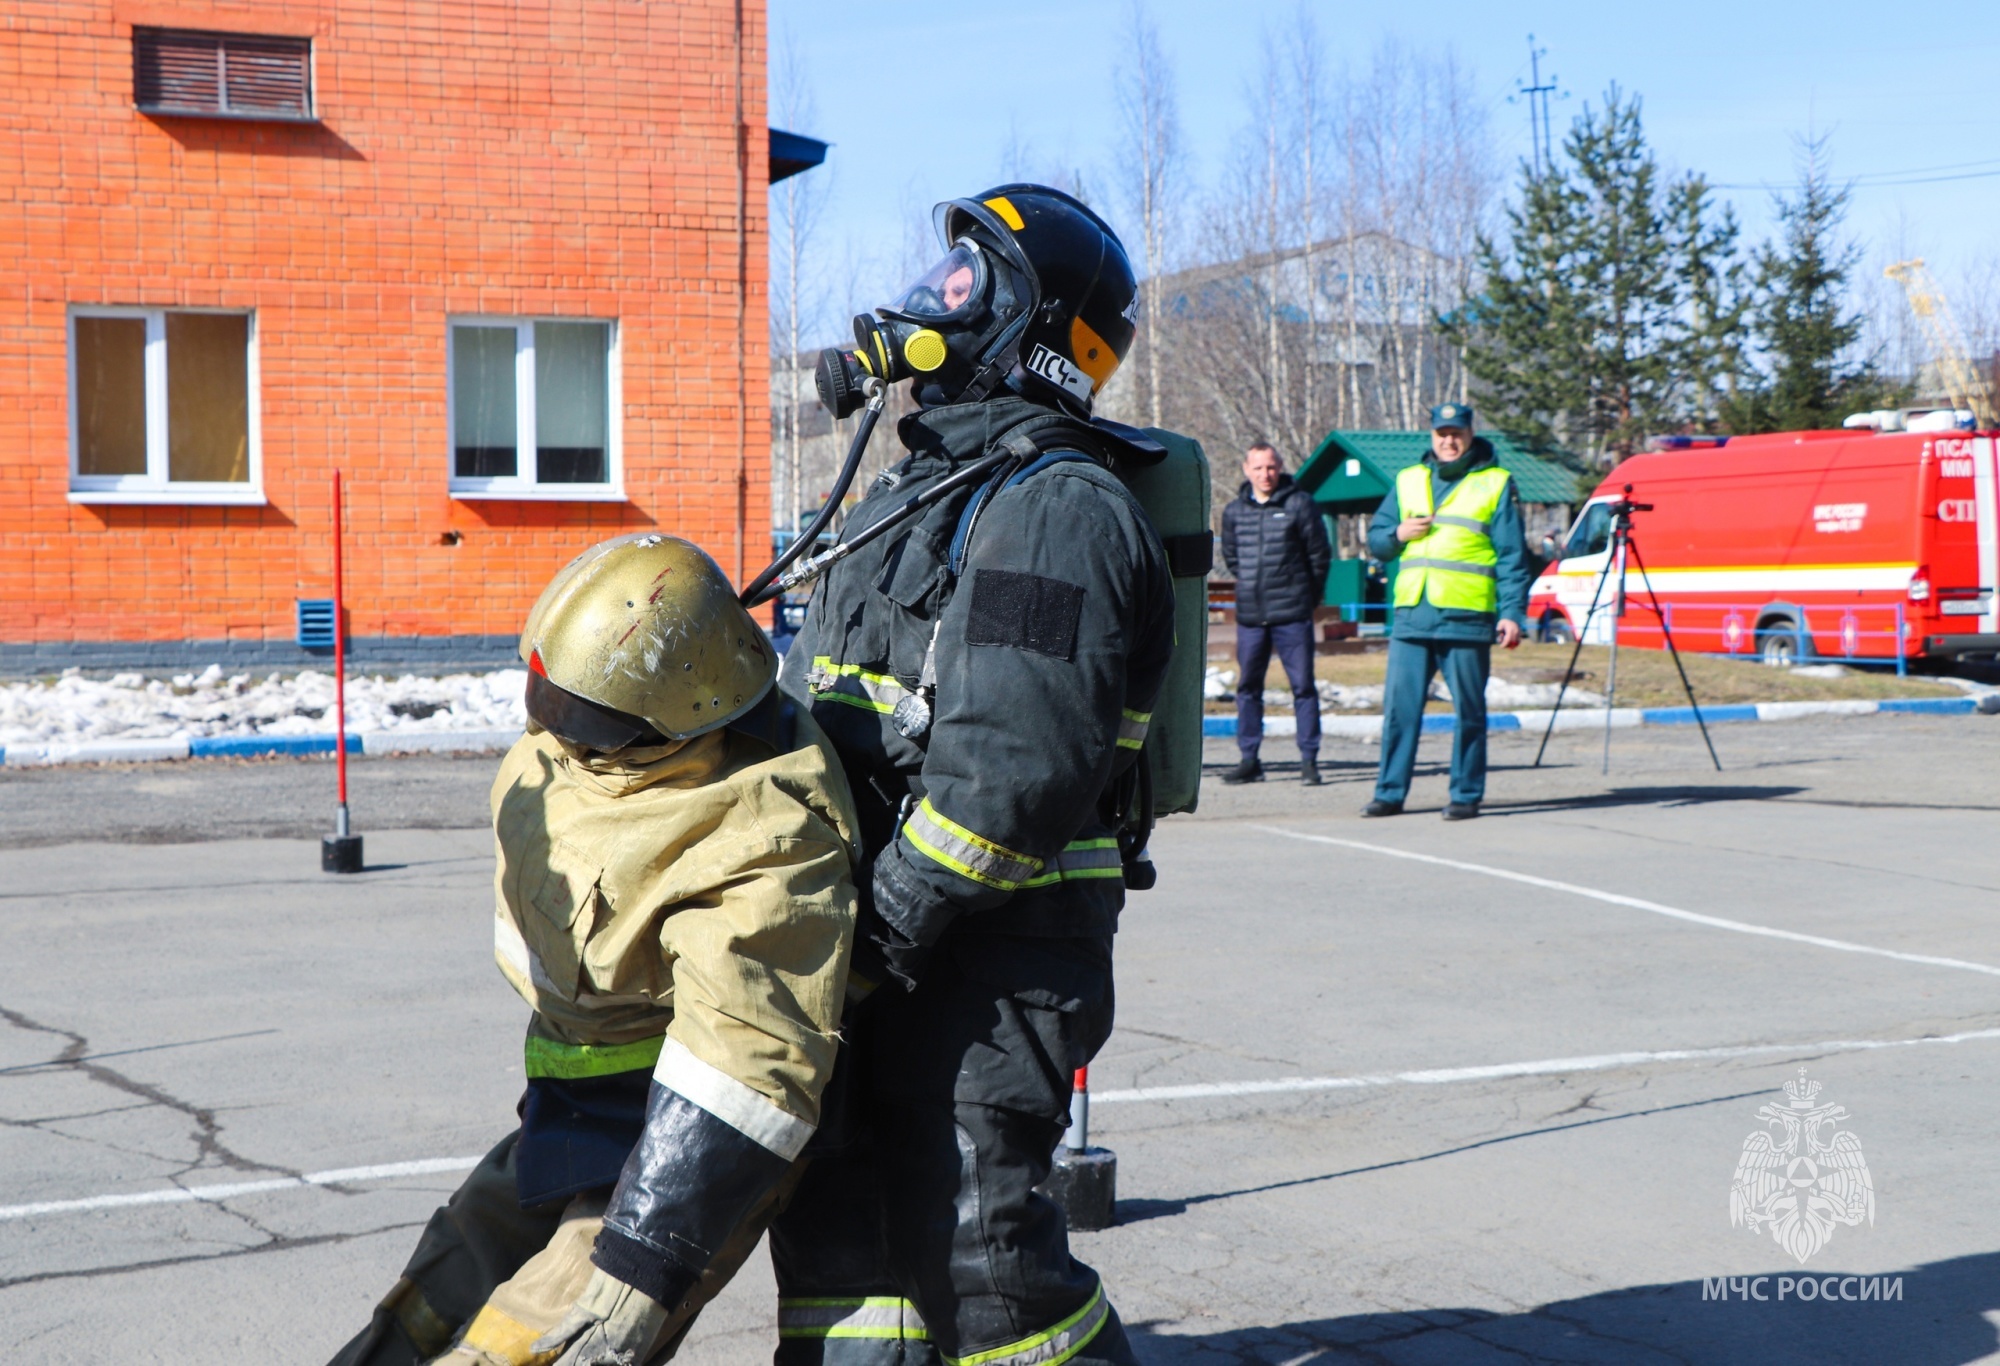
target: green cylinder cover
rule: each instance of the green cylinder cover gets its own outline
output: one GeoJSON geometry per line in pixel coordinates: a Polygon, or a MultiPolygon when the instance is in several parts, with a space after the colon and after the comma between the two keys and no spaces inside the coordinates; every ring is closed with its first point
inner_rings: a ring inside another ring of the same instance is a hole
{"type": "MultiPolygon", "coordinates": [[[[1208,614],[1206,573],[1174,576],[1176,637],[1167,677],[1154,706],[1144,751],[1152,770],[1155,816],[1195,811],[1197,805],[1202,763],[1203,686],[1206,666],[1208,614]]],[[[1147,429],[1147,434],[1167,449],[1167,458],[1151,466],[1121,466],[1119,472],[1171,551],[1177,539],[1210,535],[1210,465],[1198,440],[1161,429],[1147,429]]],[[[1170,557],[1179,569],[1187,564],[1186,551],[1170,557]]]]}

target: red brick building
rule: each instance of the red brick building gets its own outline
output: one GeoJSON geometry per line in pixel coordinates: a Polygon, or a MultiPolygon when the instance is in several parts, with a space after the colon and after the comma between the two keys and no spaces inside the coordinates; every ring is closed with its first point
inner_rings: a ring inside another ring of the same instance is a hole
{"type": "Polygon", "coordinates": [[[694,538],[741,580],[766,558],[767,450],[764,8],[755,0],[12,0],[0,12],[0,670],[151,664],[298,665],[312,658],[296,642],[296,600],[330,597],[330,473],[347,480],[347,621],[356,664],[506,660],[526,610],[552,570],[595,539],[653,528],[694,538]]]}

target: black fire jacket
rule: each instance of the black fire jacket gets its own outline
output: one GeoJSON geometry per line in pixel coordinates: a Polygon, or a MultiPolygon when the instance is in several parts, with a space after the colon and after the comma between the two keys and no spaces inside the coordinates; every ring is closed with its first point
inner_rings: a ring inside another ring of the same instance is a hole
{"type": "Polygon", "coordinates": [[[1050,936],[1102,935],[1113,930],[1124,898],[1119,856],[1100,798],[1139,751],[1173,646],[1173,592],[1165,552],[1145,513],[1101,459],[1050,450],[1050,429],[1068,421],[1088,447],[1089,427],[1019,397],[932,409],[903,418],[898,433],[911,454],[879,478],[846,522],[863,529],[914,493],[1009,441],[1023,452],[1020,470],[986,499],[968,533],[965,513],[977,490],[957,491],[833,568],[816,588],[801,634],[790,645],[780,682],[827,732],[847,772],[859,812],[867,871],[856,872],[862,888],[895,886],[901,895],[873,897],[877,910],[907,939],[929,946],[955,921],[965,930],[1050,936]],[[905,736],[895,725],[895,707],[934,679],[928,730],[905,736]],[[1040,429],[1043,454],[1026,445],[1024,433],[1040,429]]]}
{"type": "Polygon", "coordinates": [[[1279,624],[1308,620],[1322,598],[1331,557],[1330,545],[1317,503],[1285,474],[1267,503],[1257,503],[1247,480],[1222,513],[1221,550],[1225,564],[1236,576],[1237,621],[1245,626],[1279,624]]]}

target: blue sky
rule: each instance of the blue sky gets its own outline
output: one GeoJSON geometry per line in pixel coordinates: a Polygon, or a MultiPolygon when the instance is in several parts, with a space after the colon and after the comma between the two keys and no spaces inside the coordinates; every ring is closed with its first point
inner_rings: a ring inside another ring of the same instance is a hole
{"type": "MultiPolygon", "coordinates": [[[[1527,34],[1532,31],[1569,98],[1552,106],[1557,132],[1613,80],[1644,97],[1647,135],[1667,166],[1700,171],[1727,190],[1753,240],[1770,230],[1769,192],[1756,186],[1792,181],[1796,138],[1811,125],[1828,134],[1837,177],[1964,176],[1925,184],[1868,184],[1856,189],[1849,225],[1876,260],[1899,244],[1928,257],[1947,285],[1973,262],[2000,256],[2000,128],[1991,73],[2000,63],[2000,29],[1993,4],[1678,0],[1670,6],[1434,0],[1391,6],[1320,2],[1309,5],[1334,65],[1362,65],[1385,37],[1416,47],[1451,46],[1473,72],[1501,158],[1509,167],[1529,149],[1527,109],[1506,99],[1527,72],[1527,34]]],[[[1002,5],[835,4],[769,0],[774,50],[790,45],[818,110],[812,126],[794,129],[834,143],[824,175],[829,197],[818,242],[820,258],[846,288],[863,295],[891,288],[912,229],[933,201],[983,188],[1000,174],[1010,145],[1029,149],[1039,163],[1072,165],[1105,184],[1119,140],[1113,73],[1121,60],[1125,7],[1099,0],[1014,0],[1002,5]]],[[[1287,27],[1299,7],[1290,0],[1153,0],[1150,10],[1178,80],[1181,119],[1196,181],[1213,180],[1248,114],[1246,101],[1265,30],[1287,27]]],[[[836,318],[883,299],[826,300],[836,318]]]]}

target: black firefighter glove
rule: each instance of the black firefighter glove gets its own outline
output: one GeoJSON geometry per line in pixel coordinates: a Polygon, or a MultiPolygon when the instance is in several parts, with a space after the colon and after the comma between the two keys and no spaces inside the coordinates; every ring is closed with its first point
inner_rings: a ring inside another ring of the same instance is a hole
{"type": "Polygon", "coordinates": [[[872,905],[865,907],[858,922],[857,966],[865,975],[874,976],[877,967],[908,990],[914,990],[929,960],[937,934],[926,934],[926,920],[934,921],[939,934],[949,917],[938,915],[934,900],[920,889],[903,870],[893,847],[874,863],[872,882],[872,905]]]}

